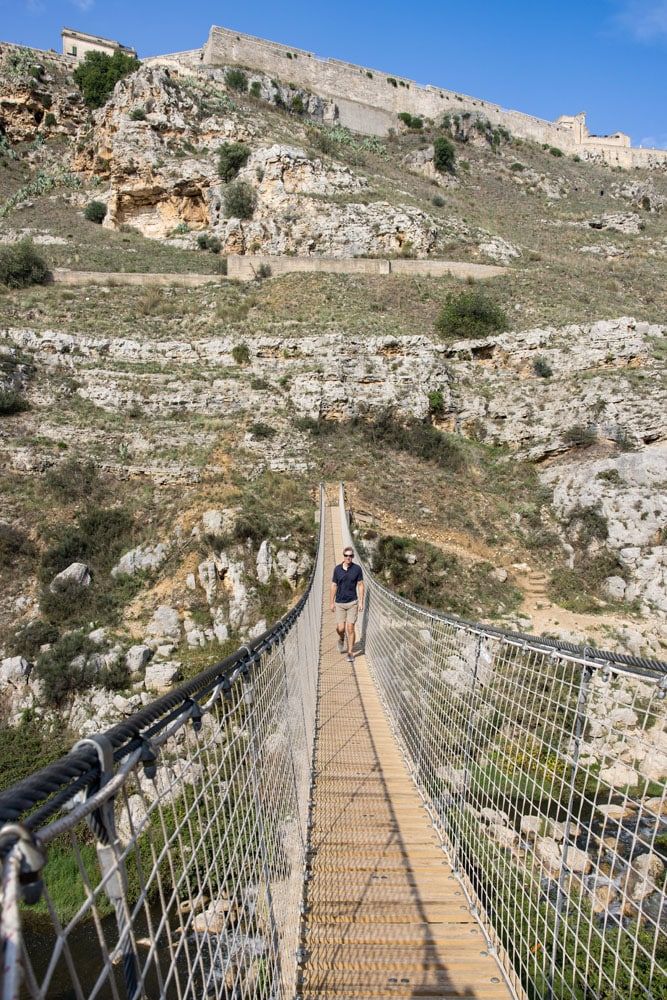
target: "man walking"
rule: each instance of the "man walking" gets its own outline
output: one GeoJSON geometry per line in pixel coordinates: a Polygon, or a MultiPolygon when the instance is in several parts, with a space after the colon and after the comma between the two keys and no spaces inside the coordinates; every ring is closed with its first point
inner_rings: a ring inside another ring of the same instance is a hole
{"type": "Polygon", "coordinates": [[[349,663],[354,661],[353,650],[355,642],[355,625],[359,611],[363,612],[364,594],[363,573],[360,566],[354,564],[354,551],[349,547],[345,547],[343,554],[343,562],[334,568],[330,593],[330,610],[335,613],[336,629],[338,636],[338,649],[341,654],[345,651],[347,638],[347,656],[349,663]]]}

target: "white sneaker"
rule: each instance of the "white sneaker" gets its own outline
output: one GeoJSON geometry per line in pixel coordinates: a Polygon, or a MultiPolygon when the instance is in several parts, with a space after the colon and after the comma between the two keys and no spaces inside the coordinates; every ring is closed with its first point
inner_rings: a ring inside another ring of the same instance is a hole
{"type": "Polygon", "coordinates": [[[354,663],[354,656],[350,651],[347,656],[347,659],[349,663],[354,663]]]}
{"type": "Polygon", "coordinates": [[[337,642],[337,646],[338,650],[339,653],[343,653],[345,650],[345,644],[343,639],[339,638],[337,642]]]}

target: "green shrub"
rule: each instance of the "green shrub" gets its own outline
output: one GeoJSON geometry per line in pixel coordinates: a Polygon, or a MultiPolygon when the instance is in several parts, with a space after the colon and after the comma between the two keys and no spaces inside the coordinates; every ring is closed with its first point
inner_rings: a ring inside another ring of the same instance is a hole
{"type": "Polygon", "coordinates": [[[217,237],[210,234],[202,233],[197,236],[197,243],[200,249],[209,251],[214,254],[219,254],[221,247],[221,240],[217,237]]]}
{"type": "Polygon", "coordinates": [[[434,195],[432,199],[432,204],[436,207],[440,208],[445,206],[446,202],[444,198],[440,195],[434,195]]]}
{"type": "Polygon", "coordinates": [[[130,114],[130,119],[134,121],[145,121],[147,116],[144,108],[139,106],[133,109],[130,114]]]}
{"type": "Polygon", "coordinates": [[[240,170],[246,163],[250,155],[250,150],[248,146],[240,142],[226,143],[221,146],[218,153],[218,172],[223,181],[228,183],[236,178],[240,170]]]}
{"type": "Polygon", "coordinates": [[[392,77],[388,77],[387,79],[387,83],[395,88],[397,88],[398,84],[396,79],[392,77]]]}
{"type": "Polygon", "coordinates": [[[43,284],[49,279],[49,270],[44,260],[36,251],[31,239],[23,239],[15,244],[0,249],[0,285],[5,285],[11,288],[23,288],[35,284],[43,284]]]}
{"type": "Polygon", "coordinates": [[[608,537],[609,532],[608,521],[598,506],[591,506],[585,507],[578,505],[569,512],[567,524],[570,531],[575,530],[577,535],[577,540],[580,546],[587,547],[591,541],[605,541],[608,537]]]}
{"type": "Polygon", "coordinates": [[[129,681],[126,668],[120,663],[109,668],[100,669],[95,659],[98,654],[96,648],[83,631],[74,631],[63,637],[54,644],[51,649],[40,655],[35,664],[35,673],[42,682],[46,699],[52,705],[62,705],[69,695],[87,690],[94,685],[117,689],[125,687],[129,681]]]}
{"type": "Polygon", "coordinates": [[[474,290],[457,294],[450,293],[436,323],[436,327],[441,336],[450,339],[485,337],[493,333],[507,330],[509,325],[507,317],[501,307],[481,291],[474,290]]]}
{"type": "Polygon", "coordinates": [[[557,157],[561,157],[564,155],[562,150],[560,148],[556,147],[550,147],[549,152],[552,156],[557,157]]]}
{"type": "Polygon", "coordinates": [[[98,469],[92,460],[82,461],[75,458],[69,458],[50,468],[45,474],[44,479],[45,485],[49,491],[60,499],[66,501],[86,500],[89,502],[100,490],[100,483],[98,469]]]}
{"type": "Polygon", "coordinates": [[[536,375],[543,378],[550,378],[553,373],[551,366],[545,358],[539,357],[533,362],[533,369],[536,375]]]}
{"type": "Polygon", "coordinates": [[[0,567],[11,567],[16,560],[23,557],[34,555],[34,546],[24,531],[4,522],[0,522],[0,567]]]}
{"type": "Polygon", "coordinates": [[[299,93],[292,98],[290,106],[290,110],[294,113],[299,115],[303,115],[306,110],[306,106],[302,97],[299,93]]]}
{"type": "Polygon", "coordinates": [[[234,360],[237,365],[244,365],[250,363],[250,352],[247,344],[243,342],[234,346],[231,353],[234,360]]]}
{"type": "Polygon", "coordinates": [[[29,409],[29,404],[25,397],[15,390],[4,390],[0,389],[0,416],[7,415],[11,415],[23,412],[29,409]]]}
{"type": "Polygon", "coordinates": [[[332,420],[326,420],[322,418],[301,417],[294,420],[294,425],[297,429],[311,434],[316,437],[323,436],[330,436],[340,432],[340,427],[339,422],[332,420]]]}
{"type": "Polygon", "coordinates": [[[237,68],[232,68],[227,71],[224,78],[226,86],[230,89],[240,93],[245,93],[248,89],[248,80],[246,74],[241,70],[237,68]]]}
{"type": "Polygon", "coordinates": [[[257,279],[265,279],[271,277],[272,271],[270,264],[264,262],[259,265],[257,269],[256,274],[257,279]]]}
{"type": "Polygon", "coordinates": [[[259,440],[270,439],[276,436],[277,432],[275,428],[272,426],[262,422],[256,422],[251,424],[249,430],[253,437],[259,440]]]}
{"type": "Polygon", "coordinates": [[[22,656],[32,662],[38,655],[42,646],[56,642],[59,635],[57,628],[41,619],[33,619],[18,631],[8,643],[8,649],[11,656],[22,656]]]}
{"type": "Polygon", "coordinates": [[[242,181],[237,181],[228,185],[224,194],[224,205],[227,216],[231,218],[237,218],[240,220],[248,220],[253,216],[256,205],[256,196],[254,191],[249,183],[242,181]]]}
{"type": "Polygon", "coordinates": [[[434,165],[436,170],[441,173],[454,173],[456,162],[456,151],[454,145],[451,140],[443,136],[435,138],[434,145],[434,165]]]}
{"type": "Polygon", "coordinates": [[[445,405],[445,399],[441,389],[431,390],[428,394],[429,414],[436,416],[440,416],[444,413],[445,405]]]}
{"type": "Polygon", "coordinates": [[[105,219],[107,212],[107,206],[102,202],[98,200],[93,200],[85,207],[84,216],[86,220],[100,225],[105,219]]]}
{"type": "Polygon", "coordinates": [[[40,578],[43,583],[49,584],[54,576],[76,561],[86,562],[96,572],[107,573],[131,539],[133,523],[129,513],[122,508],[106,508],[93,506],[81,514],[75,524],[64,526],[57,530],[53,541],[43,554],[40,563],[40,578]]]}
{"type": "Polygon", "coordinates": [[[75,81],[82,92],[86,104],[92,108],[101,107],[109,97],[118,81],[139,68],[140,64],[137,59],[118,50],[111,56],[98,51],[91,51],[86,54],[85,58],[76,68],[73,74],[75,81]]]}
{"type": "Polygon", "coordinates": [[[414,418],[403,421],[399,420],[389,408],[371,419],[363,420],[353,423],[373,446],[380,446],[415,455],[426,461],[430,461],[443,468],[453,471],[461,469],[465,463],[465,456],[458,438],[453,435],[443,433],[433,426],[430,422],[414,418]]]}
{"type": "Polygon", "coordinates": [[[49,128],[53,127],[57,124],[57,120],[55,115],[51,112],[46,114],[44,121],[45,126],[49,128]]]}
{"type": "Polygon", "coordinates": [[[565,443],[571,444],[577,447],[588,447],[595,443],[597,439],[597,434],[594,426],[588,425],[575,424],[563,432],[563,439],[565,443]]]}
{"type": "Polygon", "coordinates": [[[510,166],[510,170],[513,172],[521,172],[526,169],[524,163],[518,162],[513,162],[510,166]]]}
{"type": "Polygon", "coordinates": [[[412,119],[412,115],[407,112],[399,112],[398,115],[399,120],[404,123],[407,127],[411,126],[412,119]]]}
{"type": "Polygon", "coordinates": [[[261,98],[261,85],[259,81],[254,81],[250,86],[249,92],[251,96],[257,99],[261,98]]]}

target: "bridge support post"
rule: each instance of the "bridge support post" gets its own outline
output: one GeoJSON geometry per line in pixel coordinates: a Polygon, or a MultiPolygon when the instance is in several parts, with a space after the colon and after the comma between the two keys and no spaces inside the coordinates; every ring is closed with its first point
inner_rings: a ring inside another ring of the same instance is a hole
{"type": "MultiPolygon", "coordinates": [[[[128,1000],[133,1000],[137,994],[137,957],[132,941],[131,933],[132,923],[129,911],[127,895],[127,875],[125,862],[121,854],[120,843],[115,824],[114,799],[113,794],[88,817],[88,824],[96,840],[96,851],[106,893],[114,909],[118,931],[118,945],[122,955],[124,979],[128,1000]]],[[[85,745],[93,745],[98,753],[100,774],[97,784],[88,790],[87,798],[102,789],[113,776],[113,748],[107,737],[103,735],[95,735],[78,741],[73,750],[85,745]]]]}
{"type": "MultiPolygon", "coordinates": [[[[550,965],[547,982],[547,991],[545,1000],[554,1000],[556,970],[559,948],[559,937],[565,900],[565,884],[568,873],[568,856],[573,816],[573,810],[582,739],[586,722],[588,696],[594,669],[590,663],[586,663],[583,667],[579,688],[573,732],[572,759],[569,780],[569,790],[565,822],[562,855],[562,862],[559,875],[556,902],[550,965]]],[[[585,647],[584,656],[588,653],[585,647]]]]}
{"type": "Polygon", "coordinates": [[[469,709],[466,730],[465,744],[463,748],[463,773],[461,781],[460,804],[460,816],[457,824],[455,838],[452,845],[453,849],[452,858],[452,871],[459,876],[461,868],[460,845],[460,830],[464,821],[464,813],[466,805],[470,773],[470,761],[471,755],[470,748],[474,745],[473,741],[477,711],[476,706],[477,682],[481,648],[481,636],[478,636],[476,642],[473,672],[471,681],[469,709]]]}

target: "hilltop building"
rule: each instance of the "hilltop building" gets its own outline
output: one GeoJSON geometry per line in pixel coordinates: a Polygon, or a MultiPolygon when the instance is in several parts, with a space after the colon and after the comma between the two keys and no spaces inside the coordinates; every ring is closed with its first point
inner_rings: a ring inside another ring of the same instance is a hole
{"type": "Polygon", "coordinates": [[[61,30],[63,54],[72,58],[78,62],[83,60],[88,52],[99,51],[111,56],[118,51],[135,58],[138,56],[135,49],[126,46],[115,40],[89,34],[66,27],[61,30]]]}

